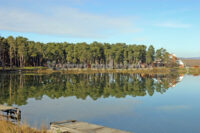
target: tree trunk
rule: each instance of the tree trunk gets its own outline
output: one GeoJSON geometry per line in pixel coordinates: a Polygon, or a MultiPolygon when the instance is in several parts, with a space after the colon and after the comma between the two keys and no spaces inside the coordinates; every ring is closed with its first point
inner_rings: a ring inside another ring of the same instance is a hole
{"type": "Polygon", "coordinates": [[[15,60],[15,66],[17,66],[17,56],[15,52],[15,57],[14,62],[15,60]]]}
{"type": "Polygon", "coordinates": [[[42,58],[40,58],[40,64],[38,65],[42,66],[42,58]]]}
{"type": "Polygon", "coordinates": [[[12,66],[12,59],[10,57],[10,69],[12,66]]]}
{"type": "Polygon", "coordinates": [[[33,64],[35,68],[35,58],[33,56],[33,64]]]}
{"type": "Polygon", "coordinates": [[[5,68],[5,61],[4,63],[5,56],[3,55],[2,63],[3,71],[5,68]]]}
{"type": "Polygon", "coordinates": [[[9,88],[9,98],[11,104],[12,102],[12,82],[11,75],[10,75],[9,88]]]}
{"type": "Polygon", "coordinates": [[[20,67],[22,67],[22,57],[20,55],[20,67]]]}

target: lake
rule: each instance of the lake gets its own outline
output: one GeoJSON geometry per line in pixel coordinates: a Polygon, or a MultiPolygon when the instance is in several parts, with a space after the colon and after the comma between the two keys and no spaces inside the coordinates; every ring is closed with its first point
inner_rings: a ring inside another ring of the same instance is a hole
{"type": "Polygon", "coordinates": [[[200,76],[172,74],[163,75],[159,74],[154,75],[134,74],[121,74],[117,73],[113,74],[61,74],[57,73],[53,74],[16,73],[0,73],[0,104],[11,105],[20,108],[22,112],[22,121],[27,123],[32,126],[39,126],[43,124],[48,125],[51,121],[74,120],[83,121],[132,132],[137,133],[200,133],[200,108],[199,104],[200,98],[200,76]]]}

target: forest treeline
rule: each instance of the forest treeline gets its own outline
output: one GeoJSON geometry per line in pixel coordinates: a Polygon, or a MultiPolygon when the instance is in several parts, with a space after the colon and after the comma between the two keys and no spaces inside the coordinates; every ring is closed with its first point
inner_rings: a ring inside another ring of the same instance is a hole
{"type": "Polygon", "coordinates": [[[5,38],[0,36],[0,66],[5,67],[13,67],[36,66],[47,66],[52,63],[61,65],[66,64],[85,64],[83,65],[93,64],[97,65],[98,64],[109,65],[113,68],[115,68],[117,64],[123,66],[128,65],[132,65],[131,67],[139,66],[140,67],[142,63],[146,66],[151,66],[154,62],[159,60],[164,66],[169,66],[170,62],[169,54],[166,50],[162,48],[156,50],[151,44],[148,48],[144,45],[127,45],[124,43],[118,43],[112,44],[106,43],[94,42],[89,44],[84,42],[82,43],[66,43],[68,42],[60,43],[45,43],[30,41],[26,38],[20,36],[16,38],[12,36],[5,38]]]}

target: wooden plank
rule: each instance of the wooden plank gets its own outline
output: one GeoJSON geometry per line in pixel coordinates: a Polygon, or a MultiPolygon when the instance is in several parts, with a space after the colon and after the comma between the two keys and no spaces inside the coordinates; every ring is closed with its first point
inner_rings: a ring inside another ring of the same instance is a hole
{"type": "Polygon", "coordinates": [[[51,126],[50,127],[52,131],[56,133],[56,132],[67,133],[67,132],[72,133],[130,133],[125,131],[124,131],[110,128],[98,125],[92,124],[86,122],[70,121],[72,122],[68,121],[64,121],[63,123],[61,122],[55,122],[51,123],[51,126]]]}
{"type": "Polygon", "coordinates": [[[18,110],[18,108],[12,107],[10,106],[0,105],[0,111],[15,110],[18,110]]]}
{"type": "Polygon", "coordinates": [[[67,123],[74,122],[76,122],[76,120],[64,120],[66,121],[53,122],[50,123],[50,125],[55,125],[67,123]]]}

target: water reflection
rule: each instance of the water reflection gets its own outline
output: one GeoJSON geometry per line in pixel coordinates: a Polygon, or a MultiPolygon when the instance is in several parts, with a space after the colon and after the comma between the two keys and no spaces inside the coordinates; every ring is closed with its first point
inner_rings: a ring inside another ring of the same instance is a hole
{"type": "Polygon", "coordinates": [[[162,94],[166,92],[168,88],[176,86],[176,84],[182,80],[183,75],[174,74],[165,75],[153,74],[155,75],[133,74],[100,74],[102,73],[96,74],[68,74],[64,75],[60,74],[42,75],[11,73],[7,74],[2,72],[0,75],[0,104],[6,104],[11,105],[15,104],[20,106],[21,105],[26,105],[29,98],[34,98],[39,101],[45,95],[52,99],[63,97],[75,96],[78,99],[86,99],[88,96],[94,100],[96,100],[101,97],[106,98],[111,96],[113,97],[120,98],[124,97],[128,95],[134,97],[139,96],[143,96],[147,95],[153,96],[153,94],[157,92],[162,94]]]}

